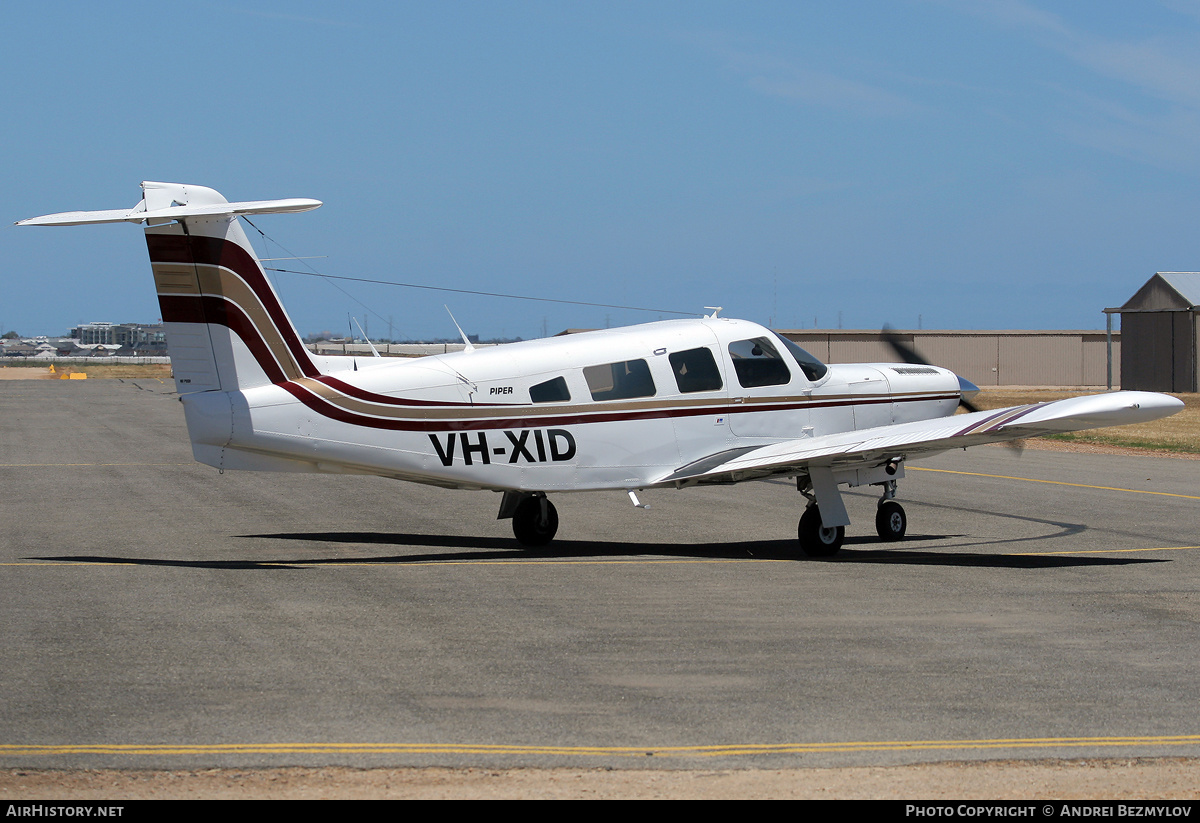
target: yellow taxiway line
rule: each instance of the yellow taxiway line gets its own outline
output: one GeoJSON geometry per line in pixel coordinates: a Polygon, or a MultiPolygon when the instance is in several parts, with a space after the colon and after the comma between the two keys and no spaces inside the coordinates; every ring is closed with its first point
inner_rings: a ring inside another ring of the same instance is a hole
{"type": "Polygon", "coordinates": [[[1186,550],[1193,550],[1200,549],[1200,546],[1176,546],[1172,547],[1161,547],[1118,549],[1081,550],[1041,552],[1013,553],[1009,556],[1037,556],[1060,555],[1129,553],[1186,550]]]}
{"type": "Polygon", "coordinates": [[[1175,497],[1194,500],[1200,500],[1200,496],[1131,489],[1057,481],[982,473],[947,470],[909,466],[906,471],[917,471],[943,473],[958,475],[970,476],[1038,483],[1121,492],[1175,497]]]}
{"type": "Polygon", "coordinates": [[[684,746],[581,746],[407,743],[242,743],[220,744],[130,744],[0,745],[0,757],[44,757],[80,755],[165,756],[263,754],[392,754],[486,754],[569,757],[593,756],[606,757],[721,757],[790,754],[950,750],[954,751],[1102,747],[1140,747],[1200,745],[1200,735],[1174,735],[1170,736],[1131,736],[1071,737],[829,742],[684,746]]]}

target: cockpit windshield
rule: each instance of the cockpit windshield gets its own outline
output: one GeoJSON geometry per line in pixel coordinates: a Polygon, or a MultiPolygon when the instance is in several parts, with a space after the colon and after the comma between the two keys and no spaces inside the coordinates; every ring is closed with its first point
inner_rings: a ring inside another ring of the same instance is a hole
{"type": "Polygon", "coordinates": [[[786,349],[791,353],[806,376],[811,381],[816,382],[825,376],[828,371],[828,366],[823,363],[804,349],[782,335],[772,332],[781,341],[786,349]]]}

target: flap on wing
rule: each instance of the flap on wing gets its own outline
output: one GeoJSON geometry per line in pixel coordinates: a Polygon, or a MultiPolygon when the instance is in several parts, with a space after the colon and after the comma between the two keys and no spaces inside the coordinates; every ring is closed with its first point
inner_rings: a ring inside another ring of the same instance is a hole
{"type": "Polygon", "coordinates": [[[767,445],[722,451],[685,465],[656,482],[665,483],[734,481],[779,474],[796,474],[805,471],[809,465],[843,466],[934,454],[954,448],[1040,436],[1054,432],[1072,431],[1153,420],[1173,414],[1183,408],[1183,402],[1167,395],[1145,392],[1115,392],[980,412],[808,438],[791,439],[767,445]]]}

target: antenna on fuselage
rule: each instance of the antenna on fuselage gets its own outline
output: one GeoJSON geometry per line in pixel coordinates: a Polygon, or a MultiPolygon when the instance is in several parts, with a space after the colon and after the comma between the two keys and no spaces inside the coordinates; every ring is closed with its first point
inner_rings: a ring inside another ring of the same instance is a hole
{"type": "Polygon", "coordinates": [[[367,344],[370,348],[374,357],[382,357],[373,345],[367,336],[362,326],[358,321],[357,318],[352,316],[354,323],[358,326],[359,330],[367,344]]]}
{"type": "Polygon", "coordinates": [[[464,351],[469,352],[474,351],[475,349],[474,345],[470,342],[465,333],[459,325],[447,305],[443,304],[446,310],[459,333],[465,345],[464,351]]]}
{"type": "Polygon", "coordinates": [[[705,306],[704,308],[707,310],[711,310],[713,314],[705,315],[706,319],[712,319],[717,317],[719,312],[724,308],[722,307],[705,306]]]}

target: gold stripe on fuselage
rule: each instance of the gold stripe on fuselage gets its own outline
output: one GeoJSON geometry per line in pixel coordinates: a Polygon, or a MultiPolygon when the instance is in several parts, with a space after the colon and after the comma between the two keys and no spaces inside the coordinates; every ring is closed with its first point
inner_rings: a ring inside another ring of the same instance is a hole
{"type": "MultiPolygon", "coordinates": [[[[727,397],[648,400],[629,402],[558,405],[460,406],[391,406],[348,396],[318,380],[304,377],[292,381],[346,411],[391,419],[448,420],[482,420],[527,417],[572,417],[655,411],[700,410],[710,406],[713,414],[725,414],[756,410],[743,403],[732,407],[727,397]]],[[[775,404],[799,407],[836,402],[848,403],[863,400],[862,395],[842,395],[816,398],[805,395],[761,399],[757,404],[775,404]]],[[[896,396],[907,400],[919,400],[930,393],[922,392],[896,396]]]]}

